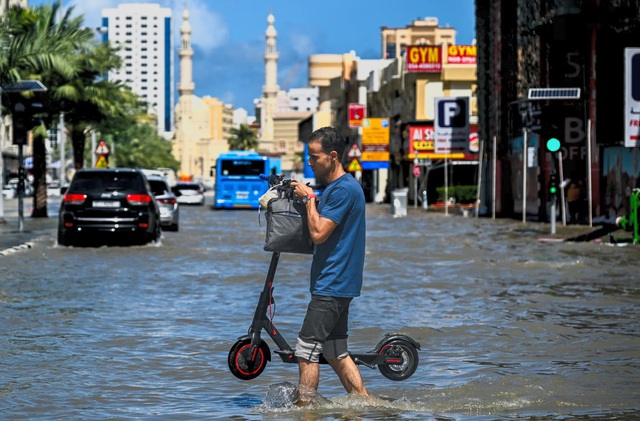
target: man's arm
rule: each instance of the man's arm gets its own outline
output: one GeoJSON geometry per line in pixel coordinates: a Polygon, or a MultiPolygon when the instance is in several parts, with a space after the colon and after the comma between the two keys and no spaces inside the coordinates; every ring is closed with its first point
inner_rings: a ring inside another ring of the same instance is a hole
{"type": "Polygon", "coordinates": [[[314,244],[321,244],[325,242],[338,224],[331,220],[320,216],[317,210],[317,202],[313,191],[310,187],[298,182],[292,182],[291,185],[294,186],[296,196],[300,197],[311,196],[306,204],[308,223],[310,235],[314,244]]]}

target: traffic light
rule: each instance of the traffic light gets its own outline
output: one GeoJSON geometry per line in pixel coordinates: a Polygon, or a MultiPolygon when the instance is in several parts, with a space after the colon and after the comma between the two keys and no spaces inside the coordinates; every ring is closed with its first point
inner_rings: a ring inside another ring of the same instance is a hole
{"type": "Polygon", "coordinates": [[[11,106],[12,112],[13,134],[13,144],[20,145],[27,145],[28,134],[37,123],[36,119],[34,117],[42,112],[43,104],[33,97],[27,98],[21,95],[17,95],[11,106]]]}
{"type": "Polygon", "coordinates": [[[555,196],[558,192],[558,181],[556,173],[551,173],[550,176],[549,181],[549,185],[548,189],[549,193],[551,196],[555,196]]]}
{"type": "Polygon", "coordinates": [[[529,129],[533,132],[540,132],[542,129],[542,110],[538,108],[531,106],[529,110],[529,129]]]}
{"type": "Polygon", "coordinates": [[[552,137],[548,139],[546,143],[546,147],[547,151],[551,153],[555,153],[559,151],[561,147],[561,143],[559,139],[555,137],[552,137]]]}

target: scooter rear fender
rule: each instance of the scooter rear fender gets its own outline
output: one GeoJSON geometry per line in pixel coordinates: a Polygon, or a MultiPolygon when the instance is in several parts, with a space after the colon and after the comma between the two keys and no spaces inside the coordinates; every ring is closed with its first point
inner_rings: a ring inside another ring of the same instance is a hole
{"type": "Polygon", "coordinates": [[[421,349],[420,344],[412,338],[404,334],[394,333],[387,333],[378,343],[370,353],[379,353],[382,348],[388,343],[395,340],[402,340],[407,342],[413,346],[417,349],[421,349]]]}

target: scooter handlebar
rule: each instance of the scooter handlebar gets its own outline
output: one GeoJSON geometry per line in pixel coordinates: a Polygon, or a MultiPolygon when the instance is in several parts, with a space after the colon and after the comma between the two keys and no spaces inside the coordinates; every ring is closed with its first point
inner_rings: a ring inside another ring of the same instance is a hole
{"type": "Polygon", "coordinates": [[[259,175],[260,179],[267,181],[270,186],[274,186],[280,184],[282,184],[285,178],[284,174],[261,174],[259,175]]]}

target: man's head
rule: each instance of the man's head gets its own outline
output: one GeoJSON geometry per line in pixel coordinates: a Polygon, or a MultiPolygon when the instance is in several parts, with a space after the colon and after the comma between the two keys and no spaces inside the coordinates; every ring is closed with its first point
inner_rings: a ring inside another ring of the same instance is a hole
{"type": "Polygon", "coordinates": [[[323,127],[313,132],[309,138],[308,146],[309,150],[309,164],[314,172],[317,180],[322,183],[330,183],[336,179],[344,173],[341,160],[345,147],[345,143],[344,139],[337,130],[331,127],[323,127]]]}

